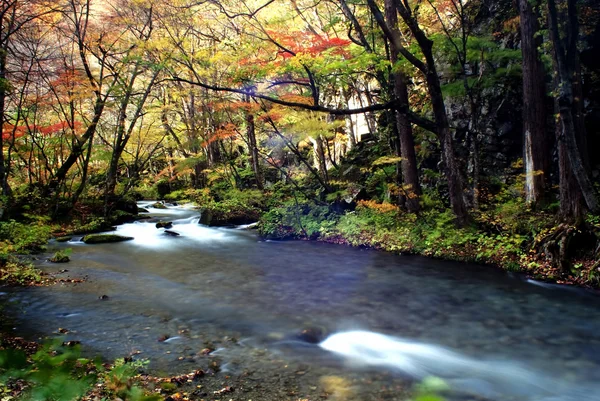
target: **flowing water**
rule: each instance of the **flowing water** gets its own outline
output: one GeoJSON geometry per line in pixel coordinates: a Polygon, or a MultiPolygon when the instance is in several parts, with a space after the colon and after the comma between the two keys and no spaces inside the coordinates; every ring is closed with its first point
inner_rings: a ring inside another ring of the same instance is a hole
{"type": "Polygon", "coordinates": [[[542,285],[489,268],[312,242],[261,241],[253,231],[231,228],[210,228],[198,224],[198,213],[189,207],[171,207],[167,210],[149,209],[154,220],[118,226],[116,233],[134,237],[134,241],[112,244],[87,245],[75,240],[65,244],[53,244],[53,248],[73,248],[70,264],[62,265],[39,262],[49,272],[69,269],[56,277],[88,277],[84,283],[5,291],[0,298],[13,301],[11,308],[18,311],[14,331],[24,335],[50,335],[61,328],[70,330],[65,338],[82,341],[88,351],[112,358],[131,354],[151,360],[151,369],[172,374],[201,368],[219,370],[215,377],[245,377],[264,389],[272,385],[285,392],[272,399],[318,398],[325,391],[336,399],[402,399],[406,381],[434,376],[442,377],[451,388],[450,397],[480,397],[493,400],[600,401],[600,296],[581,290],[542,285]],[[176,238],[155,227],[156,219],[172,221],[176,238]],[[327,333],[327,339],[310,334],[327,333]],[[217,350],[205,356],[207,347],[217,350]]]}

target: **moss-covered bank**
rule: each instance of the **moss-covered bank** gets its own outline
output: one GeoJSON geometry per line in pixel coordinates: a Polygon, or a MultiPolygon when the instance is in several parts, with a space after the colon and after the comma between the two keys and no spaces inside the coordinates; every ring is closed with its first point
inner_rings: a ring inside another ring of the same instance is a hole
{"type": "MultiPolygon", "coordinates": [[[[522,272],[536,279],[592,287],[600,287],[600,270],[593,251],[580,250],[575,246],[568,250],[570,258],[564,265],[558,267],[542,243],[565,226],[554,226],[552,215],[541,212],[534,212],[519,204],[505,204],[498,208],[474,213],[474,221],[468,227],[456,227],[451,211],[440,208],[430,208],[418,215],[404,212],[394,205],[372,201],[359,201],[354,210],[336,213],[332,207],[306,203],[296,205],[291,203],[271,210],[262,216],[259,227],[260,235],[270,239],[309,239],[355,246],[368,247],[403,254],[415,254],[444,259],[493,265],[512,272],[522,272]]],[[[574,242],[580,241],[585,237],[594,244],[600,236],[600,223],[591,216],[586,223],[586,234],[574,227],[570,227],[574,242]]]]}

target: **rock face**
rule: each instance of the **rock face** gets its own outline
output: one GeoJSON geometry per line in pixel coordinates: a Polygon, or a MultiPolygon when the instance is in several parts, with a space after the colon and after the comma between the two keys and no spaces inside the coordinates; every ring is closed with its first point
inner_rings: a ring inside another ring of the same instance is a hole
{"type": "Polygon", "coordinates": [[[87,244],[95,244],[106,243],[121,242],[131,240],[135,238],[113,234],[90,234],[92,235],[87,235],[82,238],[82,241],[87,244]]]}
{"type": "Polygon", "coordinates": [[[172,228],[173,225],[172,222],[161,221],[157,222],[156,225],[155,225],[157,229],[163,228],[168,229],[172,228]]]}

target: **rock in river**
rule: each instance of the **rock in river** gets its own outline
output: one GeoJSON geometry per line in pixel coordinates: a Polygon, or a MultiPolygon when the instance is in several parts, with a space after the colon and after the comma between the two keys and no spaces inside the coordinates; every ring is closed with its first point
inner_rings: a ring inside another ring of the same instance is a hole
{"type": "Polygon", "coordinates": [[[176,237],[182,235],[174,231],[169,230],[165,230],[164,233],[165,234],[167,235],[176,237]]]}
{"type": "Polygon", "coordinates": [[[91,234],[83,237],[82,241],[87,244],[93,244],[106,243],[119,242],[131,240],[135,238],[113,234],[91,234]]]}
{"type": "Polygon", "coordinates": [[[160,221],[156,223],[156,228],[158,229],[163,228],[167,229],[172,228],[173,224],[172,222],[162,221],[160,221]]]}
{"type": "Polygon", "coordinates": [[[70,236],[59,236],[61,237],[57,237],[56,240],[58,242],[67,242],[69,241],[74,237],[70,236]]]}

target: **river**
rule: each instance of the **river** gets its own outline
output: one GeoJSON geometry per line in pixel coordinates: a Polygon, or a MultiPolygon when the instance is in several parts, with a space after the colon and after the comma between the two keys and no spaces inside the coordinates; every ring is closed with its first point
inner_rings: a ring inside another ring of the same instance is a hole
{"type": "Polygon", "coordinates": [[[177,205],[166,210],[150,209],[153,220],[118,226],[116,233],[136,238],[124,243],[90,245],[74,240],[66,244],[51,243],[53,249],[72,248],[71,263],[60,265],[40,261],[41,268],[60,277],[87,277],[84,283],[66,283],[45,287],[3,290],[0,297],[10,301],[15,314],[14,332],[23,336],[52,335],[60,328],[67,329],[66,339],[81,341],[87,351],[111,358],[132,354],[150,360],[150,368],[159,373],[173,374],[211,368],[217,381],[237,380],[235,385],[248,388],[247,394],[236,393],[227,399],[256,399],[272,390],[264,399],[318,399],[326,393],[337,399],[404,399],[408,382],[432,376],[442,377],[452,389],[449,398],[536,401],[600,401],[600,297],[585,290],[542,285],[492,268],[306,241],[262,241],[253,231],[233,228],[210,228],[198,224],[198,211],[177,205]],[[181,235],[175,238],[154,227],[157,219],[173,221],[172,229],[181,235]],[[307,329],[323,337],[300,334],[307,329]]]}

